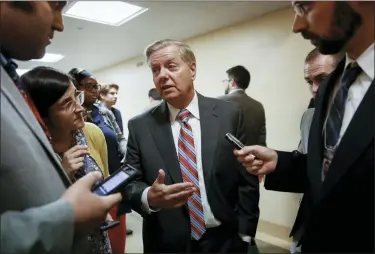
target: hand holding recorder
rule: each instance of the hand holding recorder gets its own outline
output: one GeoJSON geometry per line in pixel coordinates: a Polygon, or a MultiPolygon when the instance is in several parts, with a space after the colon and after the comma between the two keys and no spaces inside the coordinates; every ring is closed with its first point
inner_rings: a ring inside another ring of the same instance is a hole
{"type": "Polygon", "coordinates": [[[265,175],[273,172],[276,168],[277,163],[278,159],[278,156],[275,150],[260,146],[246,146],[239,150],[234,150],[234,153],[240,163],[242,163],[249,173],[256,175],[265,175]]]}
{"type": "Polygon", "coordinates": [[[227,133],[225,137],[228,141],[235,145],[237,149],[234,150],[234,155],[237,156],[238,161],[246,168],[249,173],[259,176],[260,183],[263,179],[263,176],[274,171],[276,167],[277,163],[277,153],[273,150],[265,147],[257,146],[245,146],[235,137],[231,134],[227,133]]]}

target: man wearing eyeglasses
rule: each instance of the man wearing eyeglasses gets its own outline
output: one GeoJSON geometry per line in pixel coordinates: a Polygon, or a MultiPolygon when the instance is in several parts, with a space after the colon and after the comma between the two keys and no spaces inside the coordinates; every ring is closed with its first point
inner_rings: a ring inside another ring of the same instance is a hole
{"type": "Polygon", "coordinates": [[[250,173],[257,175],[266,174],[265,187],[278,185],[284,192],[298,192],[304,194],[300,207],[303,219],[301,240],[302,252],[311,253],[340,253],[374,253],[374,98],[375,94],[374,71],[375,2],[309,1],[296,1],[292,3],[295,13],[293,32],[300,33],[314,45],[323,54],[335,54],[343,51],[347,55],[321,85],[317,93],[314,116],[311,125],[307,155],[297,152],[283,152],[259,146],[250,146],[234,151],[240,161],[250,173]]]}
{"type": "Polygon", "coordinates": [[[247,95],[245,91],[249,86],[251,78],[250,72],[246,68],[242,66],[238,65],[231,68],[226,71],[227,79],[223,80],[225,95],[218,98],[220,99],[234,103],[240,106],[243,114],[246,133],[246,145],[261,145],[266,146],[266,124],[265,113],[263,105],[258,101],[254,99],[247,95]]]}

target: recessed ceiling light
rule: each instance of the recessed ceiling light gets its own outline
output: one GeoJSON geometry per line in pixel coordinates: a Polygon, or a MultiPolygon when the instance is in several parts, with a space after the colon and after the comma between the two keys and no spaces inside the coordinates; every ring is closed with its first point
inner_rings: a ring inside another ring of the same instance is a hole
{"type": "Polygon", "coordinates": [[[21,76],[25,73],[29,71],[29,69],[16,69],[17,74],[20,76],[21,76]]]}
{"type": "Polygon", "coordinates": [[[149,9],[128,3],[120,1],[78,1],[66,8],[64,15],[69,17],[81,19],[113,26],[119,26],[126,22],[143,13],[149,9]]]}
{"type": "Polygon", "coordinates": [[[44,57],[41,59],[33,59],[32,61],[40,62],[53,63],[57,62],[64,58],[64,56],[59,54],[47,53],[46,53],[44,57]]]}

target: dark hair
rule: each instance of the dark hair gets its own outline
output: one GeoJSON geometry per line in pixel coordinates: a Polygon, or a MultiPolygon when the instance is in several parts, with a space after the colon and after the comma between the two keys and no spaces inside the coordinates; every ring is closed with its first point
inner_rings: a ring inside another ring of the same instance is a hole
{"type": "Polygon", "coordinates": [[[305,59],[305,63],[310,63],[310,62],[315,60],[320,54],[321,56],[321,54],[317,48],[315,48],[309,52],[305,59]]]}
{"type": "Polygon", "coordinates": [[[93,78],[93,75],[89,72],[83,69],[74,68],[69,71],[69,75],[70,75],[74,78],[78,85],[80,85],[82,80],[86,78],[93,78]]]}
{"type": "Polygon", "coordinates": [[[61,98],[65,93],[69,87],[71,81],[76,87],[75,81],[69,75],[52,68],[48,67],[37,67],[22,75],[20,79],[23,85],[25,90],[32,99],[38,111],[42,118],[48,117],[48,112],[49,108],[61,98]]]}
{"type": "Polygon", "coordinates": [[[156,89],[157,88],[154,88],[150,89],[148,93],[148,97],[150,97],[154,99],[155,100],[162,100],[161,96],[159,94],[156,89]]]}
{"type": "Polygon", "coordinates": [[[30,13],[31,12],[34,10],[34,7],[32,3],[27,1],[9,1],[10,4],[14,7],[30,13]]]}
{"type": "Polygon", "coordinates": [[[250,79],[251,79],[250,73],[245,67],[238,65],[227,70],[226,73],[227,73],[229,78],[234,80],[238,88],[240,88],[244,90],[247,89],[250,83],[250,79]]]}
{"type": "MultiPolygon", "coordinates": [[[[314,48],[313,50],[309,52],[305,59],[305,63],[310,63],[315,60],[318,56],[322,55],[317,48],[314,48]]],[[[343,58],[346,55],[342,52],[339,52],[339,53],[332,55],[334,61],[333,62],[333,67],[336,68],[339,63],[343,58]]]]}

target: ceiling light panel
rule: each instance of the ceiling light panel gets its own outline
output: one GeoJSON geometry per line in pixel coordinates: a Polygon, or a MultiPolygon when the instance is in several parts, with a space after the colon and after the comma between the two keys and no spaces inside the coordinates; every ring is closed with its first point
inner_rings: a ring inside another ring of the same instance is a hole
{"type": "Polygon", "coordinates": [[[53,63],[57,62],[64,58],[64,56],[59,54],[50,53],[46,53],[42,59],[34,59],[30,61],[33,61],[38,62],[53,63]]]}
{"type": "Polygon", "coordinates": [[[126,22],[143,13],[149,9],[138,6],[126,2],[118,1],[78,1],[66,8],[64,15],[70,17],[89,21],[108,25],[115,26],[119,26],[126,22]]]}

